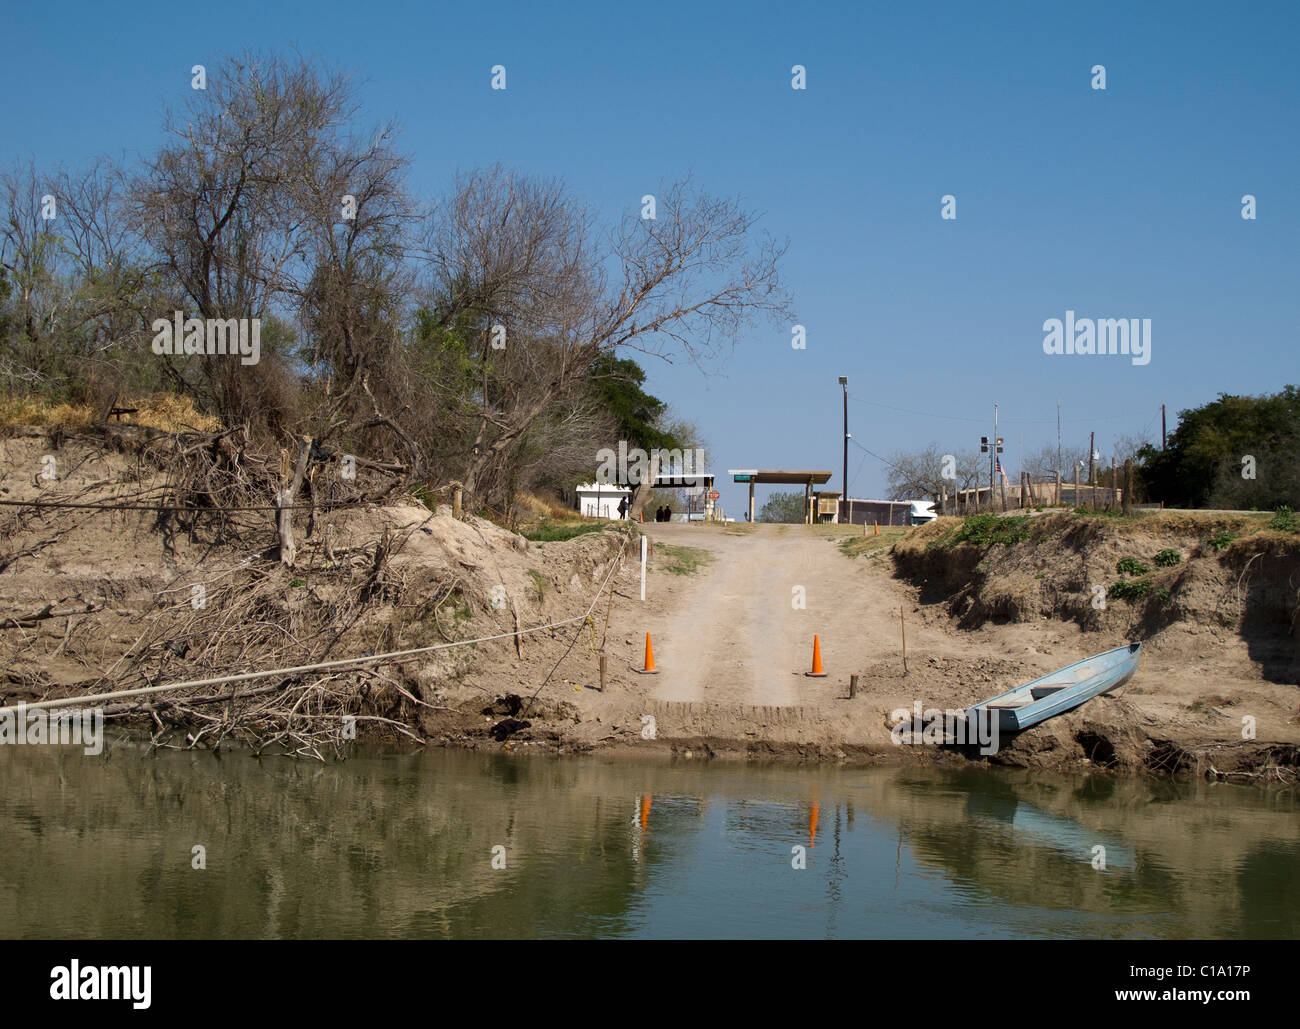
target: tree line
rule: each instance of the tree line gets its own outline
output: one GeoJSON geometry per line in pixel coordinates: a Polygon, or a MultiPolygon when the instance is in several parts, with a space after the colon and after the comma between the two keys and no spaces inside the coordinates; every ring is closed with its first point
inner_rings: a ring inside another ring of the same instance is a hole
{"type": "Polygon", "coordinates": [[[353,79],[307,58],[246,53],[223,60],[177,109],[164,112],[160,146],[133,165],[100,158],[78,171],[14,165],[0,179],[0,390],[86,404],[163,390],[189,396],[200,409],[278,443],[302,436],[405,467],[412,478],[429,483],[459,482],[476,504],[504,509],[519,489],[566,488],[593,469],[597,451],[622,439],[642,448],[698,446],[695,431],[642,389],[646,375],[633,356],[706,361],[731,348],[754,318],[792,318],[778,266],[786,245],[758,231],[756,214],[685,181],[662,186],[653,220],[633,211],[609,224],[557,181],[497,166],[464,171],[438,197],[417,198],[395,123],[365,121],[353,79]],[[261,357],[254,366],[207,353],[176,360],[152,352],[153,323],[178,311],[197,319],[259,319],[261,357]]]}
{"type": "MultiPolygon", "coordinates": [[[[1178,424],[1163,446],[1139,436],[1122,437],[1110,453],[1091,461],[1087,447],[1045,445],[1014,463],[1005,451],[1001,457],[1013,483],[1018,469],[1029,473],[1036,482],[1051,481],[1059,471],[1065,482],[1072,482],[1077,469],[1081,483],[1108,486],[1118,469],[1118,481],[1124,482],[1123,464],[1132,459],[1137,502],[1163,502],[1166,507],[1274,510],[1282,506],[1300,509],[1300,392],[1290,384],[1277,393],[1249,396],[1222,394],[1212,402],[1178,412],[1178,424]]],[[[939,499],[956,491],[988,485],[990,474],[989,456],[974,449],[948,453],[934,443],[920,449],[895,452],[887,462],[886,478],[890,499],[939,499]],[[946,457],[956,475],[944,477],[946,457]]]]}

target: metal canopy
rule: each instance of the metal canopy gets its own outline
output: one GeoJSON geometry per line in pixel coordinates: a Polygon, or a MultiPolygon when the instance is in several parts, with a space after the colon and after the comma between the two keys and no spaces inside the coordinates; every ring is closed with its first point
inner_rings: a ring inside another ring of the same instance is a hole
{"type": "Polygon", "coordinates": [[[732,475],[735,482],[747,482],[758,484],[820,485],[826,483],[834,473],[828,471],[729,469],[727,473],[732,475]]]}
{"type": "Polygon", "coordinates": [[[751,523],[754,519],[755,494],[754,489],[757,484],[772,484],[803,485],[805,494],[805,523],[811,523],[814,517],[811,503],[814,485],[825,485],[833,473],[829,471],[811,470],[771,470],[749,469],[729,469],[728,473],[732,475],[734,483],[748,483],[748,518],[751,523]]]}

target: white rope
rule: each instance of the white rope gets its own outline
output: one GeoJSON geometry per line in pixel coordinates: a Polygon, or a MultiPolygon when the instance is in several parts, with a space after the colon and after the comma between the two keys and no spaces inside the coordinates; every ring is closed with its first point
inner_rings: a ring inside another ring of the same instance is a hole
{"type": "MultiPolygon", "coordinates": [[[[316,671],[407,659],[421,654],[484,642],[507,639],[569,624],[587,619],[620,563],[616,559],[585,613],[570,618],[511,632],[405,650],[306,665],[260,671],[147,687],[23,704],[15,707],[0,707],[0,715],[27,710],[46,709],[79,705],[89,700],[97,703],[197,687],[235,683],[279,676],[290,676],[316,671]]],[[[620,560],[627,541],[621,544],[618,556],[620,560]]]]}

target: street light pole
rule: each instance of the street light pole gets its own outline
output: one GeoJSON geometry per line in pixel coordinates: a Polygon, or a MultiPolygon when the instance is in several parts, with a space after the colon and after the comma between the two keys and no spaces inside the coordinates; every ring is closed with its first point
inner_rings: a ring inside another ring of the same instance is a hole
{"type": "MultiPolygon", "coordinates": [[[[843,468],[842,477],[843,500],[846,510],[849,500],[849,496],[847,474],[848,448],[850,436],[847,424],[847,377],[841,375],[838,380],[843,390],[843,420],[844,428],[843,451],[843,468]]],[[[851,511],[849,515],[851,521],[851,511]]]]}

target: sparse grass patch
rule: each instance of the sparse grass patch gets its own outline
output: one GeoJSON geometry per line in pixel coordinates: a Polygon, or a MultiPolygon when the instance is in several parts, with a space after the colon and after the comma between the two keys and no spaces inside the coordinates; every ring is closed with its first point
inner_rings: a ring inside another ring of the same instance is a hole
{"type": "Polygon", "coordinates": [[[544,599],[547,583],[546,577],[540,572],[534,569],[530,569],[526,572],[532,581],[537,602],[539,603],[544,599]]]}
{"type": "Polygon", "coordinates": [[[1080,506],[1073,509],[1074,514],[1080,516],[1114,519],[1127,518],[1131,519],[1141,517],[1141,514],[1124,515],[1121,507],[1114,507],[1109,509],[1100,507],[1095,510],[1086,506],[1080,506]]]}
{"type": "Polygon", "coordinates": [[[613,523],[603,519],[588,519],[559,521],[544,517],[534,524],[520,527],[519,533],[532,542],[552,542],[568,540],[587,533],[601,531],[613,523]]]}
{"type": "Polygon", "coordinates": [[[881,530],[879,537],[872,533],[865,535],[853,535],[838,541],[837,546],[846,557],[853,558],[865,555],[873,555],[883,552],[906,535],[908,530],[902,527],[889,527],[881,530]]]}
{"type": "Polygon", "coordinates": [[[1149,567],[1136,558],[1127,556],[1117,561],[1117,571],[1122,574],[1137,575],[1144,575],[1151,571],[1149,567]]]}
{"type": "Polygon", "coordinates": [[[1154,564],[1160,567],[1171,567],[1179,564],[1183,560],[1180,551],[1170,548],[1166,548],[1161,550],[1154,555],[1154,564]]]}
{"type": "Polygon", "coordinates": [[[669,573],[679,575],[694,575],[706,564],[712,561],[715,556],[710,552],[700,548],[657,543],[654,548],[656,560],[662,560],[661,569],[669,573]]]}

